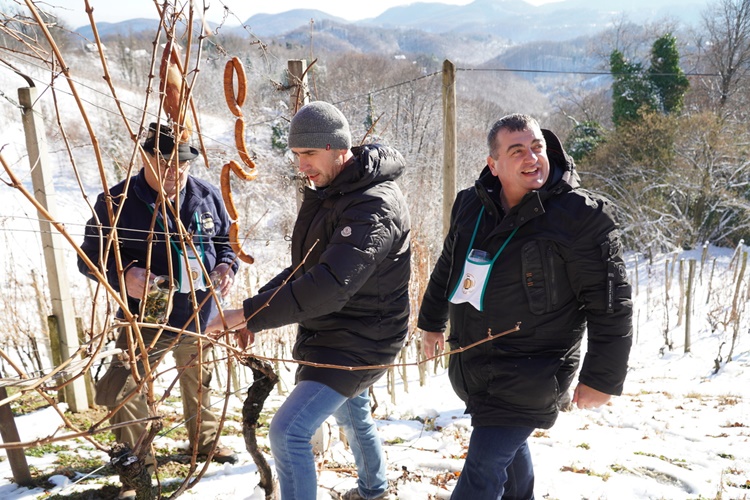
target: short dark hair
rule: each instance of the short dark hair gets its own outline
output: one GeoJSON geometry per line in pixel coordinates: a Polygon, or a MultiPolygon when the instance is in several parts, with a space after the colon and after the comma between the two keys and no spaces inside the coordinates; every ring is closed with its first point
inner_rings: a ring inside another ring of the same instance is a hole
{"type": "Polygon", "coordinates": [[[499,131],[504,130],[511,132],[515,132],[527,130],[533,127],[541,129],[537,120],[529,115],[516,113],[505,116],[496,121],[492,126],[488,134],[487,141],[490,156],[494,158],[495,151],[497,147],[497,143],[496,138],[499,131]]]}

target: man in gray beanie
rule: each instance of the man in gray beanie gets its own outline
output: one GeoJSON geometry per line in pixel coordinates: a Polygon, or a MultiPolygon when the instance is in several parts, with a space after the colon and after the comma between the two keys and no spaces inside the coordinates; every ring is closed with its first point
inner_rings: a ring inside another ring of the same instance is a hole
{"type": "Polygon", "coordinates": [[[320,425],[332,414],[345,432],[358,470],[358,486],[342,495],[345,500],[389,498],[385,459],[375,424],[371,416],[368,390],[385,372],[402,347],[407,334],[409,311],[408,285],[410,273],[410,219],[405,199],[395,181],[405,168],[403,157],[393,148],[373,144],[352,148],[348,121],[332,104],[318,101],[302,107],[292,119],[288,142],[302,172],[309,181],[293,232],[291,265],[259,290],[258,294],[244,301],[243,309],[224,311],[225,325],[218,317],[206,329],[217,332],[239,328],[240,344],[251,345],[255,332],[294,323],[300,325],[292,355],[301,362],[296,374],[297,385],[273,417],[269,435],[283,500],[313,500],[317,498],[317,478],[311,439],[320,425]],[[350,370],[332,367],[374,367],[350,370]]]}
{"type": "Polygon", "coordinates": [[[308,148],[333,150],[349,150],[351,146],[351,137],[348,123],[341,111],[331,104],[321,101],[315,101],[301,108],[293,118],[291,122],[288,140],[288,147],[293,150],[295,148],[308,148]]]}

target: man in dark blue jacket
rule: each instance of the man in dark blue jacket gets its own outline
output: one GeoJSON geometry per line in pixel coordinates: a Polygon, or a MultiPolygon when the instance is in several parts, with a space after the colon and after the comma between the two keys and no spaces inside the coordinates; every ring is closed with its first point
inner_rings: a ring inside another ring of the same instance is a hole
{"type": "MultiPolygon", "coordinates": [[[[120,183],[98,196],[94,209],[95,214],[87,224],[82,249],[114,289],[126,297],[129,312],[148,323],[165,323],[166,330],[155,324],[141,325],[139,339],[133,327],[121,327],[115,345],[141,359],[140,345],[148,346],[155,342],[147,351],[151,367],[169,351],[173,353],[178,369],[183,370],[179,378],[185,421],[191,446],[202,457],[213,447],[219,422],[210,409],[210,390],[211,370],[202,363],[208,353],[199,350],[195,338],[178,332],[197,332],[217,311],[210,289],[209,271],[219,278],[217,294],[227,294],[238,266],[228,238],[230,221],[218,188],[189,174],[190,161],[198,155],[198,151],[184,142],[175,144],[170,127],[152,123],[142,147],[146,153],[143,167],[136,176],[120,183]],[[166,277],[168,301],[162,303],[170,307],[164,322],[157,318],[148,299],[157,277],[166,277]]],[[[112,410],[125,403],[110,419],[113,425],[150,417],[145,392],[135,392],[137,386],[126,354],[112,362],[108,370],[96,386],[96,402],[112,410]]],[[[117,440],[133,447],[147,427],[141,422],[113,429],[117,440]]],[[[213,457],[214,461],[235,463],[238,459],[230,448],[218,447],[213,457]]],[[[77,266],[83,274],[95,280],[85,261],[79,257],[77,266]]],[[[133,490],[126,489],[120,494],[120,499],[136,497],[133,490]]],[[[138,361],[139,375],[145,374],[143,364],[138,361]]]]}
{"type": "Polygon", "coordinates": [[[508,334],[450,356],[449,376],[454,389],[465,402],[474,427],[464,468],[451,498],[455,500],[533,499],[534,475],[527,440],[535,428],[550,428],[557,418],[559,397],[567,391],[576,371],[583,334],[587,331],[587,348],[572,402],[580,408],[597,408],[622,392],[632,337],[632,306],[618,230],[610,203],[578,187],[573,161],[565,154],[557,137],[527,115],[508,115],[495,123],[488,136],[489,154],[486,167],[473,187],[460,192],[453,206],[449,234],[433,271],[421,305],[418,326],[423,332],[425,353],[429,356],[444,345],[444,331],[450,318],[449,344],[454,350],[510,330],[508,334]],[[512,331],[519,322],[520,330],[512,331]]]}
{"type": "MultiPolygon", "coordinates": [[[[370,411],[368,388],[383,374],[400,350],[407,335],[409,308],[408,285],[410,274],[410,220],[406,202],[395,180],[404,170],[404,160],[396,150],[376,144],[352,148],[349,125],[342,113],[332,105],[318,100],[301,108],[291,121],[288,144],[297,159],[300,172],[310,181],[293,231],[291,265],[243,303],[243,308],[224,312],[228,327],[246,326],[243,335],[251,338],[253,332],[298,322],[299,328],[293,354],[301,363],[297,372],[297,385],[273,418],[270,429],[270,440],[283,500],[313,500],[317,498],[317,479],[311,439],[317,428],[332,414],[344,430],[353,453],[358,473],[358,487],[343,494],[345,500],[389,498],[385,459],[370,411]],[[331,365],[372,369],[345,370],[314,365],[331,365]]],[[[220,318],[207,327],[210,332],[224,330],[220,318]]]]}

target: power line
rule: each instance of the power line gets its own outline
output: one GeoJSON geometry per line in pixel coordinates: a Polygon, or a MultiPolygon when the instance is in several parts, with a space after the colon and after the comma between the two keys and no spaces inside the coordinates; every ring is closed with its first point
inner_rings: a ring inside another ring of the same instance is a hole
{"type": "MultiPolygon", "coordinates": [[[[156,114],[120,98],[116,98],[110,94],[97,89],[74,77],[69,77],[70,81],[81,87],[107,99],[121,103],[125,107],[130,108],[135,112],[142,113],[154,120],[159,119],[156,114]]],[[[89,105],[95,109],[117,117],[121,116],[118,110],[105,107],[90,100],[80,97],[81,101],[89,105]]],[[[52,88],[57,92],[68,96],[73,97],[73,93],[70,91],[35,77],[29,77],[34,81],[42,85],[45,89],[52,88]]],[[[49,67],[25,59],[16,54],[10,54],[18,60],[23,63],[41,70],[50,71],[49,67]]],[[[204,139],[208,139],[217,145],[228,149],[235,148],[234,144],[228,144],[214,137],[207,135],[201,131],[201,135],[204,139]]],[[[255,123],[248,123],[248,127],[252,126],[263,125],[274,120],[265,120],[255,123]]],[[[138,123],[140,120],[130,116],[124,117],[134,123],[138,123]]],[[[60,74],[58,73],[54,80],[58,79],[60,74]]]]}
{"type": "MultiPolygon", "coordinates": [[[[153,230],[153,231],[134,229],[123,227],[117,227],[118,232],[126,231],[132,233],[139,233],[144,234],[144,238],[132,238],[118,237],[118,241],[130,241],[137,242],[144,241],[146,235],[152,234],[162,236],[167,236],[173,239],[180,239],[181,233],[168,232],[153,230]]],[[[54,230],[42,231],[41,229],[29,228],[8,228],[0,225],[0,233],[11,233],[58,234],[58,231],[54,230]]],[[[72,232],[67,230],[67,226],[77,227],[79,228],[88,226],[88,224],[77,222],[68,222],[54,221],[66,227],[67,234],[76,237],[84,237],[85,233],[77,231],[72,232]]],[[[40,219],[27,216],[21,216],[10,215],[1,217],[4,219],[14,219],[50,223],[47,219],[40,219]]],[[[258,242],[281,242],[287,240],[283,238],[242,238],[243,242],[251,241],[258,242]]],[[[105,231],[112,231],[114,226],[100,225],[90,226],[105,231]]]]}
{"type": "MultiPolygon", "coordinates": [[[[526,74],[558,74],[588,76],[633,76],[628,73],[614,73],[610,71],[600,70],[553,70],[533,69],[511,68],[464,68],[458,67],[455,71],[474,72],[519,73],[526,74]]],[[[398,87],[408,85],[424,79],[431,78],[442,74],[441,70],[431,73],[373,90],[357,94],[331,103],[335,105],[348,102],[384,92],[398,87]]],[[[675,73],[648,73],[651,76],[722,77],[717,73],[686,72],[681,74],[675,73]]]]}
{"type": "MultiPolygon", "coordinates": [[[[508,68],[456,68],[456,71],[475,72],[499,72],[522,73],[560,74],[594,76],[632,76],[632,73],[614,73],[610,71],[601,70],[597,71],[571,70],[552,70],[530,69],[508,68]]],[[[684,76],[715,77],[719,77],[722,75],[714,73],[706,73],[688,72],[686,73],[647,73],[652,76],[684,76]]]]}
{"type": "MultiPolygon", "coordinates": [[[[550,74],[588,76],[629,76],[629,73],[615,73],[603,70],[557,70],[510,68],[475,68],[459,67],[455,70],[470,73],[509,73],[532,74],[550,74]]],[[[395,88],[412,84],[425,79],[429,79],[441,74],[441,70],[379,88],[367,91],[338,100],[332,103],[337,105],[379,94],[395,88]]],[[[82,87],[90,90],[109,99],[116,99],[112,96],[96,89],[72,77],[71,80],[82,87]]],[[[686,72],[681,75],[689,77],[722,77],[716,73],[686,72]]],[[[154,114],[118,98],[118,101],[131,108],[154,118],[154,114]]],[[[93,107],[113,115],[120,115],[114,110],[103,107],[88,100],[83,100],[93,107]]],[[[218,145],[228,148],[234,147],[202,133],[204,138],[210,139],[218,145]]],[[[40,69],[49,70],[45,66],[29,62],[14,54],[17,59],[40,69]]],[[[251,126],[262,125],[272,122],[275,118],[251,124],[251,126]]],[[[676,73],[658,73],[651,76],[680,76],[676,73]]],[[[72,93],[62,89],[54,88],[58,92],[72,96],[72,93]]],[[[35,80],[46,85],[48,84],[37,79],[35,80]]],[[[129,117],[133,121],[137,121],[129,117]]]]}
{"type": "MultiPolygon", "coordinates": [[[[550,74],[592,76],[628,76],[630,73],[615,73],[603,70],[557,70],[510,68],[475,68],[457,67],[456,71],[473,72],[516,73],[527,74],[550,74]]],[[[388,86],[368,91],[338,100],[332,104],[340,104],[372,95],[377,94],[402,86],[411,84],[423,79],[431,78],[442,73],[437,71],[432,73],[420,76],[409,80],[398,82],[388,86]]],[[[708,77],[722,77],[717,73],[686,72],[683,76],[708,77]]],[[[70,79],[81,86],[106,97],[114,99],[115,98],[75,79],[70,79]]],[[[154,118],[154,114],[126,102],[120,102],[140,112],[149,114],[154,118]]],[[[100,106],[87,100],[86,102],[97,108],[112,114],[119,114],[114,111],[100,106]]],[[[41,65],[34,64],[12,53],[17,59],[42,69],[49,69],[41,65]]],[[[658,73],[651,76],[681,76],[676,73],[658,73]]],[[[215,141],[219,145],[228,146],[217,140],[208,136],[203,136],[215,141]]],[[[252,125],[261,125],[269,122],[268,119],[252,125]]],[[[73,94],[57,88],[58,91],[69,95],[73,94]]]]}
{"type": "Polygon", "coordinates": [[[443,73],[439,71],[437,71],[432,73],[425,75],[420,76],[410,80],[404,81],[390,85],[389,86],[359,94],[353,96],[333,103],[334,105],[347,102],[353,100],[384,92],[388,90],[420,81],[420,80],[434,77],[443,73]]]}
{"type": "MultiPolygon", "coordinates": [[[[149,112],[120,99],[116,99],[112,96],[85,83],[70,76],[70,80],[79,86],[104,97],[109,99],[116,100],[126,106],[141,112],[149,112]]],[[[26,59],[17,54],[9,54],[26,65],[31,66],[44,71],[52,71],[48,67],[26,59]]],[[[30,79],[39,83],[48,88],[53,88],[57,92],[71,96],[73,95],[72,92],[56,87],[51,83],[29,75],[30,79]]],[[[103,107],[86,99],[81,100],[102,111],[118,116],[120,114],[111,109],[103,107]]],[[[60,76],[59,72],[52,80],[57,80],[60,76]]]]}

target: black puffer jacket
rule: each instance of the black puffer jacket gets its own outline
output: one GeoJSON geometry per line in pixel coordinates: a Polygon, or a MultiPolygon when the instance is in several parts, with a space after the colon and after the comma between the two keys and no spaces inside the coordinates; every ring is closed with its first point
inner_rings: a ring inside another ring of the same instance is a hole
{"type": "MultiPolygon", "coordinates": [[[[294,229],[292,241],[292,264],[262,288],[257,295],[244,302],[248,330],[257,331],[299,322],[299,331],[294,349],[294,359],[317,363],[351,366],[381,365],[391,363],[401,348],[407,333],[409,311],[408,284],[410,273],[410,219],[406,202],[395,180],[404,170],[404,160],[397,151],[383,146],[371,145],[353,149],[354,156],[328,187],[320,190],[307,189],[294,229]],[[304,259],[304,265],[291,276],[304,259]]],[[[350,371],[318,368],[300,365],[296,379],[318,381],[349,397],[359,394],[384,373],[383,369],[350,371]]]]}
{"type": "Polygon", "coordinates": [[[454,389],[465,402],[475,426],[514,425],[548,428],[554,424],[558,411],[556,402],[561,391],[567,390],[577,365],[577,357],[584,332],[588,327],[588,350],[581,369],[580,382],[605,393],[616,395],[622,392],[631,342],[632,306],[617,226],[609,203],[577,187],[577,178],[572,160],[565,154],[557,137],[544,130],[551,170],[549,178],[543,189],[529,193],[505,217],[499,202],[500,182],[486,167],[474,187],[459,192],[453,207],[450,230],[423,299],[417,326],[424,331],[444,331],[449,317],[451,328],[448,340],[453,350],[487,337],[488,331],[494,334],[511,329],[520,321],[520,330],[450,357],[449,373],[454,389]],[[485,294],[483,313],[467,303],[449,304],[449,297],[461,276],[470,241],[482,206],[484,212],[473,247],[494,256],[516,227],[518,231],[512,237],[492,268],[485,294]]]}

